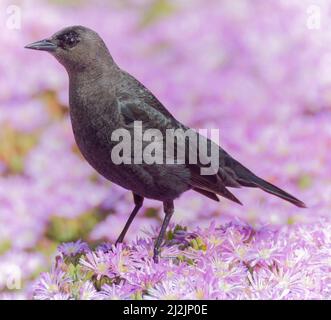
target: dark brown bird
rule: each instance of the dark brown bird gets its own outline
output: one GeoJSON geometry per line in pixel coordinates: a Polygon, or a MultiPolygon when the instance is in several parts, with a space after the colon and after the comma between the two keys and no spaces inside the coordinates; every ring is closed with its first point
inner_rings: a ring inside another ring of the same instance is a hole
{"type": "MultiPolygon", "coordinates": [[[[202,174],[200,170],[206,166],[201,160],[196,163],[188,162],[189,148],[185,150],[185,162],[164,163],[147,163],[143,160],[141,164],[129,163],[116,164],[112,158],[112,152],[118,143],[112,139],[112,134],[116,129],[123,128],[133,134],[135,121],[141,121],[143,133],[150,128],[158,129],[165,136],[167,129],[189,129],[178,121],[172,115],[147,88],[132,76],[118,67],[114,61],[101,37],[94,31],[82,26],[71,26],[60,31],[47,39],[30,44],[26,48],[50,52],[67,70],[70,82],[69,98],[70,104],[70,115],[74,134],[78,147],[85,158],[96,171],[109,180],[133,192],[135,206],[126,224],[117,241],[122,242],[127,231],[136,214],[142,206],[144,198],[149,198],[162,201],[164,206],[165,217],[154,247],[154,259],[157,263],[161,244],[169,222],[174,212],[174,200],[184,192],[192,189],[209,198],[219,202],[218,195],[242,204],[226,187],[246,187],[259,188],[269,193],[277,196],[299,207],[305,207],[304,203],[279,188],[260,178],[242,165],[221,148],[217,146],[218,153],[217,158],[219,164],[214,174],[202,174]]],[[[216,145],[196,133],[198,141],[206,141],[208,152],[216,145]]],[[[199,145],[193,145],[193,149],[200,154],[199,145]]],[[[166,143],[160,148],[165,151],[166,143]]],[[[148,144],[143,141],[143,148],[148,144]]]]}

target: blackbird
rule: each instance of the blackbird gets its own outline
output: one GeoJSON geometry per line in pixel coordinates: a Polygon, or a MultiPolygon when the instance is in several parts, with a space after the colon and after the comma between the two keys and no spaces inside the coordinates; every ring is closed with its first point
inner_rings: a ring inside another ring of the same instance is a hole
{"type": "MultiPolygon", "coordinates": [[[[61,30],[49,38],[27,45],[26,48],[49,52],[64,66],[69,76],[69,94],[70,116],[75,140],[83,156],[96,171],[110,181],[132,191],[135,206],[127,222],[116,243],[122,242],[131,223],[143,204],[144,198],[156,199],[163,202],[165,216],[154,246],[154,261],[158,262],[160,249],[169,222],[174,212],[174,200],[186,191],[193,190],[215,201],[219,201],[217,194],[240,204],[242,203],[226,188],[256,187],[290,202],[299,207],[305,207],[304,203],[286,192],[257,176],[233,158],[225,151],[217,145],[217,168],[213,173],[203,174],[201,169],[207,166],[204,161],[188,161],[188,154],[195,150],[199,153],[199,144],[186,145],[187,137],[184,137],[184,162],[177,159],[172,163],[164,162],[151,163],[147,161],[138,161],[117,163],[112,155],[113,150],[120,141],[112,139],[112,133],[121,128],[133,133],[136,122],[140,123],[143,132],[149,129],[157,129],[164,135],[168,129],[190,129],[178,121],[146,87],[116,64],[103,40],[94,30],[81,26],[72,26],[61,30]]],[[[207,152],[211,150],[214,143],[196,133],[199,141],[205,141],[207,152]]],[[[133,136],[133,140],[127,141],[129,145],[137,139],[133,136]]],[[[148,144],[143,141],[143,148],[148,144]]],[[[160,143],[164,141],[155,139],[160,143]]],[[[134,156],[130,153],[129,158],[134,156]]],[[[174,152],[174,156],[179,154],[174,152]]]]}

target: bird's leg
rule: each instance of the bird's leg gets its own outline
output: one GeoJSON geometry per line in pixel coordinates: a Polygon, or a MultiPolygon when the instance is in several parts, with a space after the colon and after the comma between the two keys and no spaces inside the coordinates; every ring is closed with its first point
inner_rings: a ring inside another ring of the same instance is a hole
{"type": "Polygon", "coordinates": [[[166,201],[162,204],[164,205],[164,209],[165,217],[162,224],[160,232],[156,240],[154,247],[154,253],[153,258],[155,263],[158,263],[158,260],[160,251],[160,247],[165,236],[166,230],[169,224],[171,218],[174,212],[174,205],[173,201],[166,201]]]}
{"type": "Polygon", "coordinates": [[[124,228],[123,229],[116,242],[116,246],[119,243],[123,242],[125,236],[131,224],[139,210],[142,207],[144,198],[138,195],[133,193],[134,200],[135,206],[126,223],[124,228]]]}

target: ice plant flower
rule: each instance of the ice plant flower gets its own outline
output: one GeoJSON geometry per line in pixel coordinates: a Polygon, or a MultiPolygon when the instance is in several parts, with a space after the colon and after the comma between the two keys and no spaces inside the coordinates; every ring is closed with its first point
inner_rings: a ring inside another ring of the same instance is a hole
{"type": "Polygon", "coordinates": [[[253,266],[259,263],[261,264],[265,264],[269,266],[270,266],[276,262],[279,263],[282,256],[282,255],[279,251],[278,247],[278,243],[274,241],[265,241],[263,240],[258,243],[254,244],[256,245],[251,250],[248,256],[248,259],[251,266],[253,266]]]}
{"type": "Polygon", "coordinates": [[[185,284],[181,284],[177,281],[171,280],[165,280],[148,289],[147,293],[144,298],[148,300],[178,300],[182,298],[183,298],[185,284]]]}
{"type": "Polygon", "coordinates": [[[41,274],[40,278],[34,289],[34,299],[43,300],[68,300],[70,295],[68,291],[71,280],[67,274],[63,271],[57,268],[53,268],[50,273],[45,273],[41,274]]]}
{"type": "Polygon", "coordinates": [[[90,252],[86,254],[86,256],[81,258],[80,261],[81,266],[88,270],[92,271],[94,275],[95,275],[97,280],[100,280],[102,276],[109,277],[113,274],[112,273],[109,256],[105,253],[101,251],[96,251],[98,252],[90,252]]]}
{"type": "Polygon", "coordinates": [[[79,290],[79,300],[98,300],[100,299],[99,294],[91,281],[85,281],[81,286],[79,290]]]}
{"type": "MultiPolygon", "coordinates": [[[[72,256],[72,251],[59,250],[59,255],[56,259],[50,272],[42,274],[35,285],[34,297],[38,299],[186,299],[317,299],[325,296],[330,290],[331,269],[330,265],[331,253],[327,249],[330,245],[330,238],[325,231],[316,243],[309,236],[300,237],[300,234],[309,232],[308,227],[300,226],[286,227],[265,231],[243,228],[242,223],[238,222],[215,227],[214,221],[208,228],[197,228],[182,235],[181,245],[176,242],[165,241],[163,251],[170,253],[160,259],[159,263],[154,262],[150,253],[153,242],[153,233],[146,239],[138,238],[135,242],[116,246],[110,243],[105,243],[93,251],[84,245],[85,253],[78,250],[76,258],[72,256]],[[247,247],[247,259],[239,259],[234,247],[247,247]],[[218,245],[205,245],[211,243],[218,245]]],[[[315,232],[315,224],[310,228],[315,232]]]]}
{"type": "Polygon", "coordinates": [[[106,284],[102,287],[101,291],[98,293],[99,299],[104,300],[127,300],[131,298],[129,297],[132,297],[134,292],[133,287],[123,284],[125,283],[120,283],[118,284],[114,284],[110,285],[106,284]]]}
{"type": "Polygon", "coordinates": [[[58,248],[58,252],[62,253],[64,256],[71,257],[76,256],[80,254],[86,254],[89,250],[87,243],[83,242],[80,240],[79,240],[75,242],[69,242],[61,244],[58,248]]]}

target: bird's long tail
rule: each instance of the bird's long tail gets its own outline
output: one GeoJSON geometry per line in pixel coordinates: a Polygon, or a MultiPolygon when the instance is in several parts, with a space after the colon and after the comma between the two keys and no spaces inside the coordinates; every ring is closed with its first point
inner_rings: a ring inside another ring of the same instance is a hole
{"type": "Polygon", "coordinates": [[[306,204],[301,201],[283,190],[272,184],[260,178],[247,169],[245,167],[241,166],[242,171],[239,177],[240,177],[238,182],[243,186],[250,187],[257,187],[263,190],[264,191],[274,195],[287,201],[297,206],[302,208],[306,208],[306,204]]]}
{"type": "Polygon", "coordinates": [[[283,199],[301,208],[306,208],[306,207],[305,203],[296,198],[283,190],[272,184],[258,177],[256,177],[253,182],[255,185],[266,192],[267,192],[283,199]]]}

